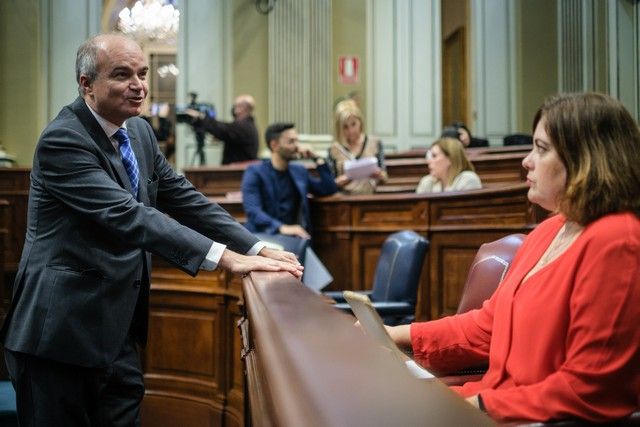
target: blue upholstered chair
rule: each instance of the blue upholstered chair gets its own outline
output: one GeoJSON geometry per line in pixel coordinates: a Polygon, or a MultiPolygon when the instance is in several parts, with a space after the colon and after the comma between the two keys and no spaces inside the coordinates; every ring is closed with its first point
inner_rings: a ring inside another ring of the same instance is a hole
{"type": "MultiPolygon", "coordinates": [[[[384,242],[377,262],[372,291],[366,291],[372,301],[374,306],[387,325],[393,325],[409,323],[415,319],[415,309],[419,279],[425,259],[429,244],[425,238],[410,230],[406,230],[391,234],[384,242]]],[[[336,307],[345,311],[350,311],[349,305],[343,300],[342,291],[336,292],[327,292],[323,294],[337,301],[336,307]]]]}
{"type": "Polygon", "coordinates": [[[16,406],[16,395],[11,382],[3,379],[0,383],[0,426],[5,427],[9,427],[18,426],[16,406]]]}

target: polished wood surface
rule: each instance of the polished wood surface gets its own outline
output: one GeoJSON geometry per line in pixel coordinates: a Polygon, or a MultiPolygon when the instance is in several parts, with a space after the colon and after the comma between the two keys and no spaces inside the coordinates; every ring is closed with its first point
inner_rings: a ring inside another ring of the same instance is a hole
{"type": "Polygon", "coordinates": [[[252,426],[414,426],[494,425],[493,421],[482,412],[472,407],[437,380],[419,380],[412,377],[402,363],[353,326],[353,318],[334,309],[287,273],[252,273],[243,280],[248,322],[243,329],[243,339],[252,426]]]}

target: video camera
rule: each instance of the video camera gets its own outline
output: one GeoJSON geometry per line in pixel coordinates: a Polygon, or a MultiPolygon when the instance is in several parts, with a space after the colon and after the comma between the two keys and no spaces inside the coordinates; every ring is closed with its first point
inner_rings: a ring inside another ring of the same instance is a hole
{"type": "Polygon", "coordinates": [[[196,138],[196,148],[191,164],[195,164],[196,157],[199,157],[200,161],[200,165],[204,165],[206,162],[204,150],[205,140],[205,130],[203,121],[193,117],[186,112],[187,109],[195,110],[212,118],[216,118],[216,111],[214,105],[209,103],[198,103],[197,98],[198,94],[195,92],[190,92],[189,95],[191,99],[190,103],[187,106],[181,105],[176,106],[176,121],[179,123],[185,123],[191,125],[196,138]]]}
{"type": "Polygon", "coordinates": [[[194,126],[194,131],[196,130],[195,127],[197,119],[193,117],[186,113],[186,110],[189,109],[195,110],[208,116],[215,118],[216,116],[216,110],[214,105],[210,103],[198,103],[197,100],[198,94],[195,92],[190,92],[189,95],[191,99],[189,104],[185,105],[176,105],[176,119],[178,123],[186,123],[194,126]]]}

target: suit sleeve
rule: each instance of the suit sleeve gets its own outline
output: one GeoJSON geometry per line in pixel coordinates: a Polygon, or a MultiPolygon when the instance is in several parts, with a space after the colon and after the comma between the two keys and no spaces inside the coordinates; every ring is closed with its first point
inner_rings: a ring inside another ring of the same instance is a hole
{"type": "MultiPolygon", "coordinates": [[[[226,245],[233,251],[244,254],[259,240],[240,224],[224,209],[216,203],[212,202],[201,193],[183,176],[177,174],[162,155],[155,142],[151,145],[153,149],[154,164],[153,168],[158,180],[158,197],[157,204],[158,208],[189,228],[219,243],[226,245]]],[[[149,138],[154,138],[151,129],[147,127],[149,138]]]]}
{"type": "Polygon", "coordinates": [[[265,209],[265,201],[262,196],[264,192],[262,188],[265,184],[261,179],[256,167],[251,166],[244,173],[241,186],[243,198],[243,207],[247,215],[249,221],[257,230],[272,234],[278,233],[280,227],[284,224],[267,213],[265,209]]]}
{"type": "Polygon", "coordinates": [[[488,413],[497,419],[504,420],[530,419],[545,420],[555,418],[578,417],[595,422],[624,417],[637,408],[640,377],[638,370],[640,363],[640,329],[638,323],[640,316],[640,264],[639,259],[640,245],[632,244],[628,242],[610,241],[590,245],[576,274],[574,289],[569,303],[570,321],[566,342],[566,359],[559,370],[538,383],[501,390],[487,390],[480,393],[488,413]]]}
{"type": "Polygon", "coordinates": [[[338,191],[337,185],[335,183],[334,177],[330,169],[328,164],[325,163],[317,166],[317,171],[319,175],[319,178],[315,178],[307,173],[309,184],[308,188],[309,192],[317,196],[326,196],[334,194],[338,191]]]}
{"type": "Polygon", "coordinates": [[[203,121],[204,128],[216,138],[222,141],[229,142],[235,142],[247,137],[247,129],[241,124],[237,122],[233,122],[227,123],[218,121],[214,118],[207,117],[203,121]]]}
{"type": "Polygon", "coordinates": [[[465,368],[479,365],[488,362],[492,329],[494,308],[498,296],[499,290],[493,294],[492,298],[484,302],[482,308],[432,321],[411,324],[410,332],[414,358],[424,366],[430,368],[439,373],[450,373],[465,368]]]}

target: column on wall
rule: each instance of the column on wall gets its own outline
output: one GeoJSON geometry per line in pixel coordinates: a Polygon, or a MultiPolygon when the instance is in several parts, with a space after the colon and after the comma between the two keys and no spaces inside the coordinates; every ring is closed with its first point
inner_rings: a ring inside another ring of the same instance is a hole
{"type": "Polygon", "coordinates": [[[300,133],[323,134],[331,133],[332,88],[331,83],[331,2],[324,0],[312,0],[300,2],[277,2],[273,10],[269,15],[268,60],[269,122],[280,121],[294,121],[300,133]]]}
{"type": "MultiPolygon", "coordinates": [[[[185,104],[189,102],[189,92],[198,92],[198,102],[212,103],[216,106],[220,120],[231,120],[227,112],[232,104],[232,91],[233,84],[231,50],[232,42],[232,32],[230,27],[232,22],[230,1],[222,0],[190,0],[179,3],[180,15],[177,56],[180,73],[177,78],[176,91],[176,104],[185,104]]],[[[184,123],[176,127],[176,162],[178,169],[191,165],[195,146],[195,137],[190,127],[184,123]]],[[[208,145],[204,148],[208,164],[219,164],[221,156],[221,145],[208,145]]]]}
{"type": "Polygon", "coordinates": [[[640,76],[640,3],[625,0],[607,1],[608,24],[609,72],[609,93],[622,101],[636,119],[640,122],[640,82],[638,76],[640,76]]]}
{"type": "Polygon", "coordinates": [[[381,137],[387,149],[405,150],[416,147],[423,147],[437,138],[440,133],[442,116],[441,47],[440,0],[369,0],[367,6],[367,62],[364,70],[367,76],[367,95],[369,101],[367,107],[368,127],[371,133],[381,137]]]}
{"type": "Polygon", "coordinates": [[[473,67],[472,72],[472,95],[475,120],[473,128],[476,135],[489,139],[492,145],[502,145],[502,137],[516,130],[516,63],[517,59],[515,48],[517,43],[515,27],[515,4],[508,0],[496,0],[494,1],[471,2],[471,15],[473,31],[472,46],[473,67]]]}

